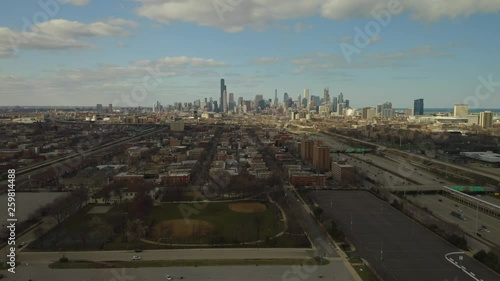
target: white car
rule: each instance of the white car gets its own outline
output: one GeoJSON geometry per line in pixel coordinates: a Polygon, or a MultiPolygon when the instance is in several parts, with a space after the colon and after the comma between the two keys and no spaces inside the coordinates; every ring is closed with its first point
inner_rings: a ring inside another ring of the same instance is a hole
{"type": "Polygon", "coordinates": [[[132,260],[139,260],[142,258],[139,256],[134,256],[133,255],[132,260]]]}
{"type": "Polygon", "coordinates": [[[172,277],[169,275],[167,275],[164,277],[168,280],[172,280],[172,277]]]}

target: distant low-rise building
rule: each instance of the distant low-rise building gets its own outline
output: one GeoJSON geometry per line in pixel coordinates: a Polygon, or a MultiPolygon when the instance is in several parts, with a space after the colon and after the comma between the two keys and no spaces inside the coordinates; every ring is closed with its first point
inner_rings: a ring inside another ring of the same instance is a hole
{"type": "Polygon", "coordinates": [[[290,184],[297,187],[306,186],[325,186],[326,184],[326,175],[320,174],[313,174],[309,172],[300,172],[296,171],[291,174],[290,179],[290,184]]]}

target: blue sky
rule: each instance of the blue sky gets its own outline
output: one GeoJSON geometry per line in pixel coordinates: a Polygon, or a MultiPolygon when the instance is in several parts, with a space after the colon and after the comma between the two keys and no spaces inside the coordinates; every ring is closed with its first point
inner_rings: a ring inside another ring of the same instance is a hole
{"type": "Polygon", "coordinates": [[[426,107],[446,107],[476,99],[479,107],[494,108],[500,106],[500,64],[498,27],[500,23],[500,1],[494,0],[436,0],[432,1],[410,0],[193,0],[178,1],[168,0],[23,0],[2,1],[0,12],[0,105],[88,105],[103,104],[151,106],[157,100],[164,104],[219,96],[219,78],[225,78],[228,91],[251,100],[257,93],[272,99],[277,88],[281,100],[285,91],[295,98],[309,87],[311,95],[322,95],[324,87],[329,87],[331,95],[344,94],[353,107],[359,108],[389,101],[396,107],[412,107],[414,98],[424,98],[426,107]],[[476,95],[480,76],[488,80],[491,74],[494,87],[483,87],[476,95]],[[391,14],[391,19],[385,24],[380,23],[373,15],[382,13],[391,14]],[[356,40],[358,29],[369,39],[365,44],[356,40]],[[367,26],[380,28],[371,34],[365,31],[367,26]],[[350,56],[344,54],[345,49],[357,51],[350,56]]]}

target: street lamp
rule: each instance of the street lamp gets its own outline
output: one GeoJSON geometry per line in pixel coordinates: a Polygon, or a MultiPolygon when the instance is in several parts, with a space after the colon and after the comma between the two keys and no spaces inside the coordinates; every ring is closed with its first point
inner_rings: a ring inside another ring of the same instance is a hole
{"type": "Polygon", "coordinates": [[[479,202],[477,202],[476,205],[476,217],[475,228],[476,236],[478,236],[478,214],[479,206],[479,202]]]}
{"type": "Polygon", "coordinates": [[[382,239],[381,244],[380,259],[382,262],[383,258],[383,241],[382,239]]]}
{"type": "Polygon", "coordinates": [[[445,174],[445,178],[448,178],[448,172],[447,174],[448,164],[448,152],[445,152],[446,156],[446,161],[445,174]]]}

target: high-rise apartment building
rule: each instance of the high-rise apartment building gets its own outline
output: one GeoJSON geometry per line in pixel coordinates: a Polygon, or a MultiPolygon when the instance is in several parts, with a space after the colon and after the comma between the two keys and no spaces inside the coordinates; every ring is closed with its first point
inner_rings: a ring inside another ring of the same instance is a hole
{"type": "Polygon", "coordinates": [[[362,118],[365,119],[369,119],[367,120],[373,119],[376,115],[376,109],[372,107],[364,107],[362,111],[362,118]]]}
{"type": "Polygon", "coordinates": [[[479,116],[479,125],[483,128],[487,128],[492,127],[493,123],[493,113],[490,111],[483,111],[485,112],[481,112],[479,116]]]}
{"type": "Polygon", "coordinates": [[[422,98],[414,100],[414,109],[413,111],[414,115],[423,115],[424,113],[424,100],[422,98]]]}
{"type": "Polygon", "coordinates": [[[234,110],[236,106],[236,104],[234,98],[234,93],[229,93],[228,110],[229,111],[234,111],[234,110]]]}
{"type": "Polygon", "coordinates": [[[337,112],[338,106],[338,101],[337,97],[333,97],[332,100],[332,112],[337,112]]]}
{"type": "Polygon", "coordinates": [[[382,114],[382,118],[385,118],[390,119],[395,117],[395,110],[391,108],[384,108],[382,114]]]}
{"type": "Polygon", "coordinates": [[[312,160],[313,153],[314,141],[309,139],[308,140],[306,136],[304,136],[300,145],[300,154],[302,159],[306,161],[308,161],[312,160]]]}
{"type": "Polygon", "coordinates": [[[345,105],[345,103],[340,103],[340,101],[337,105],[337,115],[342,116],[344,115],[345,105]]]}
{"type": "Polygon", "coordinates": [[[407,108],[405,111],[405,116],[414,116],[414,109],[412,108],[407,108]]]}
{"type": "Polygon", "coordinates": [[[306,99],[307,100],[307,104],[309,103],[310,97],[309,93],[309,89],[304,89],[304,92],[303,99],[306,99]]]}
{"type": "Polygon", "coordinates": [[[390,102],[386,102],[383,104],[379,104],[378,103],[376,112],[377,116],[382,117],[384,116],[384,110],[387,109],[392,109],[392,103],[390,102]]]}
{"type": "Polygon", "coordinates": [[[314,146],[313,150],[312,163],[314,168],[317,171],[322,173],[330,171],[331,167],[330,150],[331,149],[327,146],[322,145],[322,143],[318,141],[314,146]]]}
{"type": "Polygon", "coordinates": [[[469,114],[468,107],[468,105],[466,104],[455,104],[454,107],[453,116],[456,117],[463,118],[467,118],[469,114]]]}

